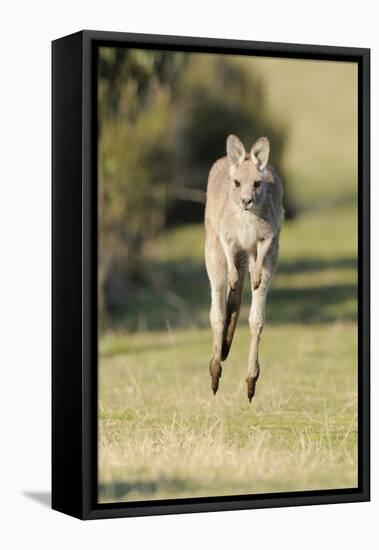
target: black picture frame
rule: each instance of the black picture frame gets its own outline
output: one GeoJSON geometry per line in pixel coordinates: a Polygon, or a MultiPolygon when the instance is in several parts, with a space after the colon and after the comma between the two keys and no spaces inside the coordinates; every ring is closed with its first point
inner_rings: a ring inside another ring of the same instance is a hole
{"type": "Polygon", "coordinates": [[[55,40],[52,44],[52,212],[53,216],[52,283],[52,508],[81,519],[87,519],[307,505],[365,501],[370,499],[370,202],[370,49],[359,48],[258,42],[249,41],[137,34],[86,30],[55,40]],[[97,47],[106,45],[194,52],[210,52],[320,60],[353,61],[358,63],[358,130],[359,134],[358,147],[358,344],[358,394],[359,431],[358,442],[359,486],[355,489],[326,490],[286,493],[215,497],[107,504],[97,504],[97,231],[97,65],[97,47]]]}

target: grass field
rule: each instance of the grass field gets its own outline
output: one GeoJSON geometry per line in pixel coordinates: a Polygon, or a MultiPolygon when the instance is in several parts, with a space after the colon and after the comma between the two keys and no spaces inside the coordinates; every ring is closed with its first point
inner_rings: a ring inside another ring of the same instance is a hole
{"type": "Polygon", "coordinates": [[[318,61],[300,60],[286,60],[262,57],[254,59],[254,66],[265,82],[265,99],[279,119],[289,126],[284,158],[284,166],[290,182],[295,182],[292,188],[294,200],[299,203],[320,202],[324,200],[341,199],[349,200],[356,189],[356,181],[352,175],[357,173],[357,130],[358,122],[357,99],[358,92],[357,77],[357,64],[340,62],[327,63],[318,61]]]}
{"type": "Polygon", "coordinates": [[[179,229],[161,237],[147,253],[150,257],[149,270],[161,271],[161,287],[135,294],[123,319],[130,326],[134,318],[137,331],[128,333],[117,330],[108,333],[100,340],[99,461],[99,501],[105,502],[215,495],[352,487],[357,485],[357,359],[356,294],[356,222],[352,205],[346,204],[305,213],[295,221],[284,226],[279,267],[269,298],[267,321],[260,348],[261,376],[251,406],[246,397],[245,377],[249,340],[247,317],[249,298],[247,284],[242,313],[229,358],[226,362],[218,394],[214,397],[211,390],[208,366],[211,350],[211,337],[208,325],[209,290],[202,258],[202,226],[195,226],[179,229]]]}

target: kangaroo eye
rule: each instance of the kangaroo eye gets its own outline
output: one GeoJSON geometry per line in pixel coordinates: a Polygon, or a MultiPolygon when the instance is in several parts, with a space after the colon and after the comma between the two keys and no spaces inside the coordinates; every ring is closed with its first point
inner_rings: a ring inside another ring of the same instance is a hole
{"type": "Polygon", "coordinates": [[[236,187],[240,187],[240,183],[241,185],[240,181],[236,180],[234,180],[235,185],[236,187]]]}
{"type": "Polygon", "coordinates": [[[262,182],[259,180],[254,182],[254,187],[257,189],[260,187],[262,182]]]}

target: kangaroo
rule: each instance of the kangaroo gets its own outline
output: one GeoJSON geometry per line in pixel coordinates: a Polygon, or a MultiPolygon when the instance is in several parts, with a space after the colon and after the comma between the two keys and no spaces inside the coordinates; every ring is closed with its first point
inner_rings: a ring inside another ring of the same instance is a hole
{"type": "Polygon", "coordinates": [[[246,382],[249,402],[253,398],[260,370],[258,359],[259,340],[265,323],[265,309],[267,292],[277,264],[281,224],[284,218],[282,183],[274,168],[268,164],[270,145],[268,139],[263,137],[257,140],[248,154],[239,138],[230,134],[226,142],[226,156],[216,161],[209,172],[205,213],[205,261],[211,288],[211,299],[210,320],[213,336],[213,354],[209,365],[213,394],[217,392],[222,371],[221,362],[227,358],[231,345],[239,314],[246,271],[250,272],[252,299],[249,320],[251,339],[246,382]]]}

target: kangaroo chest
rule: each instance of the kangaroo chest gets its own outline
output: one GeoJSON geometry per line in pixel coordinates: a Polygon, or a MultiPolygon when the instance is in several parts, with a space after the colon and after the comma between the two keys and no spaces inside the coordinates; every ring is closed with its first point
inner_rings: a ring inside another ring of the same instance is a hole
{"type": "Polygon", "coordinates": [[[250,221],[242,218],[240,222],[236,228],[236,247],[246,251],[252,250],[256,245],[259,238],[257,225],[250,221]]]}
{"type": "Polygon", "coordinates": [[[247,252],[251,251],[256,248],[257,241],[264,237],[262,229],[256,216],[255,216],[249,212],[241,212],[233,221],[234,223],[228,225],[225,232],[225,239],[232,248],[236,250],[243,250],[247,252]]]}

